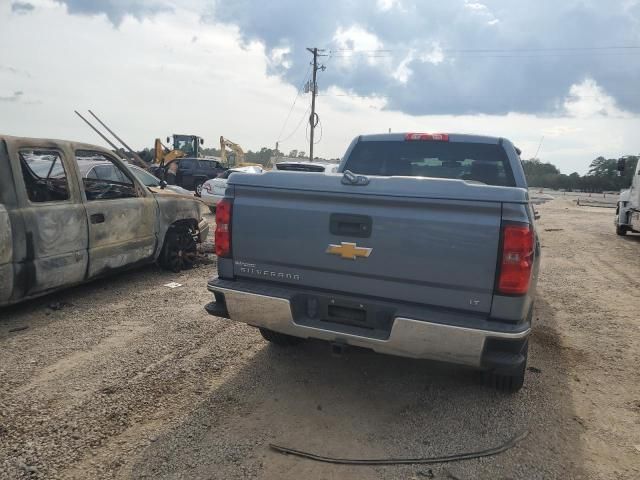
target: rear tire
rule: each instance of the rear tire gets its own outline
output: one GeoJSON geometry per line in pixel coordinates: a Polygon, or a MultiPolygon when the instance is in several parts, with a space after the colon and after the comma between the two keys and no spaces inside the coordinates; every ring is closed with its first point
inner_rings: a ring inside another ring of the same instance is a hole
{"type": "Polygon", "coordinates": [[[616,225],[616,234],[620,236],[625,236],[627,232],[628,231],[626,226],[616,225]]]}
{"type": "Polygon", "coordinates": [[[277,332],[264,328],[259,328],[261,334],[263,338],[271,343],[283,347],[294,346],[302,343],[304,339],[284,334],[277,332]]]}
{"type": "Polygon", "coordinates": [[[198,181],[194,186],[195,196],[200,197],[201,197],[202,190],[203,184],[205,182],[198,181]]]}
{"type": "Polygon", "coordinates": [[[211,212],[214,216],[216,213],[216,207],[214,206],[209,206],[210,213],[211,212]]]}
{"type": "Polygon", "coordinates": [[[523,348],[524,361],[521,367],[516,372],[508,374],[505,374],[492,371],[486,371],[482,373],[483,384],[496,390],[505,393],[516,393],[521,389],[524,383],[525,377],[528,354],[528,341],[523,348]]]}

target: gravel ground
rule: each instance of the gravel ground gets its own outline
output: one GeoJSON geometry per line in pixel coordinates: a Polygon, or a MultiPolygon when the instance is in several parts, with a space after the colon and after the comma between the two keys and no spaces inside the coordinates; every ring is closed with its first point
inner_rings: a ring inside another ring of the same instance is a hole
{"type": "Polygon", "coordinates": [[[322,342],[310,342],[285,350],[267,344],[253,328],[208,316],[201,307],[211,299],[204,284],[215,271],[214,263],[175,275],[150,266],[0,311],[0,478],[137,478],[420,479],[424,478],[457,479],[640,478],[639,286],[640,236],[616,237],[609,209],[580,207],[563,198],[539,206],[543,257],[526,387],[510,397],[479,386],[475,372],[452,366],[385,356],[353,349],[343,357],[333,357],[322,342]],[[526,429],[531,433],[516,447],[495,457],[426,466],[376,467],[327,465],[276,453],[268,449],[269,442],[341,457],[429,456],[489,448],[526,429]],[[173,280],[183,285],[173,290],[162,286],[173,280]]]}

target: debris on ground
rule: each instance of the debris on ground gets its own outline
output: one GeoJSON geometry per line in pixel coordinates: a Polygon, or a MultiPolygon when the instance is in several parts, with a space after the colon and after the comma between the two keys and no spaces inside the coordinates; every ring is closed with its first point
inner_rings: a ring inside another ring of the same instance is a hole
{"type": "Polygon", "coordinates": [[[177,288],[182,286],[182,284],[175,282],[171,282],[163,285],[166,287],[171,288],[177,288]]]}
{"type": "Polygon", "coordinates": [[[57,311],[63,309],[63,308],[72,306],[72,304],[63,301],[59,301],[57,302],[53,302],[47,305],[47,306],[50,310],[57,311]]]}
{"type": "Polygon", "coordinates": [[[423,464],[430,464],[450,462],[479,458],[496,455],[512,448],[518,443],[526,438],[528,431],[524,431],[500,445],[483,450],[472,452],[433,457],[403,458],[354,459],[323,456],[286,447],[270,444],[270,448],[282,454],[296,456],[326,463],[346,465],[400,465],[423,464]]]}

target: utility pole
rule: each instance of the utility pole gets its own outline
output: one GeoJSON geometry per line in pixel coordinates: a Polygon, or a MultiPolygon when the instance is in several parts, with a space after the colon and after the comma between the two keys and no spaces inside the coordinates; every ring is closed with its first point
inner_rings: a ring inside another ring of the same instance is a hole
{"type": "Polygon", "coordinates": [[[318,120],[315,110],[315,100],[317,92],[316,78],[318,69],[325,71],[325,65],[318,66],[317,60],[318,56],[319,49],[314,47],[315,48],[307,48],[308,51],[313,54],[313,59],[312,68],[313,68],[311,89],[312,97],[311,111],[309,119],[310,129],[310,137],[309,160],[313,162],[314,133],[314,129],[318,120]]]}

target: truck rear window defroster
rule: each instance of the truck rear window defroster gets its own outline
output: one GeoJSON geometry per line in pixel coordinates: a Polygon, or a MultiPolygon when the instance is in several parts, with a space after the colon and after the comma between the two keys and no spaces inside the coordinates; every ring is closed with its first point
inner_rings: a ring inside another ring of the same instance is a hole
{"type": "Polygon", "coordinates": [[[346,162],[345,169],[357,174],[376,176],[402,176],[456,179],[479,182],[489,185],[504,186],[516,186],[506,153],[501,145],[495,144],[456,142],[419,142],[397,141],[364,141],[356,144],[346,162]]]}

